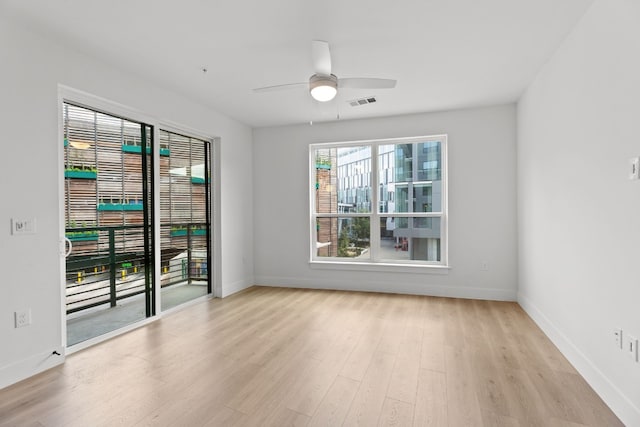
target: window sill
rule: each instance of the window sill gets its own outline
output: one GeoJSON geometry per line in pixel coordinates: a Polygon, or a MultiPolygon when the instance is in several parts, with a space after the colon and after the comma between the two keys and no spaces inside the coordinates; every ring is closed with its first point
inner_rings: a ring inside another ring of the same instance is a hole
{"type": "Polygon", "coordinates": [[[324,261],[313,260],[308,263],[312,269],[335,270],[367,271],[372,272],[399,272],[404,273],[427,274],[447,275],[452,267],[445,265],[422,265],[397,263],[367,262],[348,262],[324,261]]]}

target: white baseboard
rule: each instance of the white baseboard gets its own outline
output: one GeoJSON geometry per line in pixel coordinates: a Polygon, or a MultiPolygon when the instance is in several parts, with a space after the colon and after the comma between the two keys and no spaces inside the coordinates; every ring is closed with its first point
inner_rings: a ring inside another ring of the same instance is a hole
{"type": "Polygon", "coordinates": [[[626,426],[640,426],[640,409],[615,386],[591,360],[539,309],[521,293],[518,293],[518,303],[534,321],[587,382],[620,419],[626,426]]]}
{"type": "Polygon", "coordinates": [[[65,359],[64,349],[61,346],[50,351],[39,353],[30,357],[0,368],[0,389],[4,388],[42,372],[63,363],[65,359]],[[55,350],[59,355],[52,354],[55,350]]]}
{"type": "Polygon", "coordinates": [[[304,278],[264,276],[257,276],[255,284],[259,286],[286,287],[312,289],[321,289],[391,293],[459,298],[504,301],[516,301],[516,291],[499,289],[443,286],[396,282],[390,285],[389,281],[377,281],[347,282],[340,280],[323,279],[319,280],[304,278]]]}
{"type": "Polygon", "coordinates": [[[241,291],[250,287],[254,285],[253,279],[243,280],[225,284],[222,285],[221,297],[223,298],[231,295],[241,291]]]}

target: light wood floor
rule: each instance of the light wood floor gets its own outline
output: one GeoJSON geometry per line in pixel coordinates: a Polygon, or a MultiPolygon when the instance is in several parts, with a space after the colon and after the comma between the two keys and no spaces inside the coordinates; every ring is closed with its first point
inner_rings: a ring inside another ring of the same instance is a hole
{"type": "Polygon", "coordinates": [[[516,303],[479,301],[412,296],[256,287],[231,297],[203,302],[153,323],[68,357],[65,364],[0,391],[0,426],[112,426],[116,425],[207,426],[338,426],[342,425],[449,426],[616,426],[622,424],[516,303]]]}

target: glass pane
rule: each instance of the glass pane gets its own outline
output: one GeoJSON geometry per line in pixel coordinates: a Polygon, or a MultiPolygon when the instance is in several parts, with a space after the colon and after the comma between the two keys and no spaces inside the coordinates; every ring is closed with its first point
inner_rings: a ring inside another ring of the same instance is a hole
{"type": "Polygon", "coordinates": [[[441,143],[437,141],[429,141],[420,143],[385,145],[380,146],[378,154],[379,202],[379,213],[406,212],[442,212],[441,143]]]}
{"type": "Polygon", "coordinates": [[[315,160],[316,180],[315,184],[316,196],[316,213],[367,213],[371,211],[371,146],[358,146],[351,147],[319,149],[315,151],[315,160]]]}
{"type": "Polygon", "coordinates": [[[330,257],[351,258],[355,260],[370,260],[370,254],[369,248],[370,244],[370,217],[359,217],[355,218],[318,218],[316,222],[317,237],[316,248],[318,257],[330,257]]]}
{"type": "Polygon", "coordinates": [[[413,217],[390,217],[381,217],[380,226],[380,258],[384,260],[403,260],[440,261],[440,229],[441,219],[437,217],[435,218],[413,217]]]}
{"type": "Polygon", "coordinates": [[[209,294],[209,239],[206,233],[209,225],[207,215],[207,198],[209,193],[210,173],[208,169],[205,174],[205,159],[208,148],[206,141],[166,131],[160,131],[160,147],[166,151],[160,151],[161,261],[161,307],[164,311],[186,302],[209,294]]]}
{"type": "MultiPolygon", "coordinates": [[[[144,319],[153,314],[152,304],[153,285],[148,267],[152,260],[145,259],[145,248],[151,249],[151,242],[144,237],[144,215],[150,213],[144,203],[143,191],[144,169],[139,147],[143,132],[150,138],[152,127],[66,103],[63,108],[65,199],[65,236],[72,244],[71,251],[65,262],[65,292],[67,320],[67,345],[71,346],[144,319]]],[[[147,185],[150,181],[151,158],[147,155],[147,185]]]]}

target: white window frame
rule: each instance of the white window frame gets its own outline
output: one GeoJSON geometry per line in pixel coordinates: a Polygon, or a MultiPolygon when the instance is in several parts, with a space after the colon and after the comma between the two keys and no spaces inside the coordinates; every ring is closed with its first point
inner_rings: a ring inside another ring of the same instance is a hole
{"type": "Polygon", "coordinates": [[[428,270],[435,273],[447,273],[449,268],[448,245],[448,139],[446,134],[437,135],[339,142],[317,143],[309,144],[309,228],[310,232],[309,251],[309,262],[312,268],[355,269],[390,271],[405,271],[416,268],[422,271],[428,270]],[[440,142],[442,201],[442,209],[438,212],[379,212],[379,198],[378,189],[380,184],[378,159],[379,147],[383,145],[426,143],[427,142],[440,142]],[[316,150],[320,149],[349,147],[350,146],[371,146],[371,213],[316,213],[316,150]],[[406,260],[395,260],[381,259],[379,254],[380,242],[380,217],[413,217],[440,218],[440,261],[406,260]],[[357,217],[370,217],[370,260],[357,260],[350,258],[318,256],[317,244],[318,238],[316,225],[319,218],[353,218],[357,217]]]}

